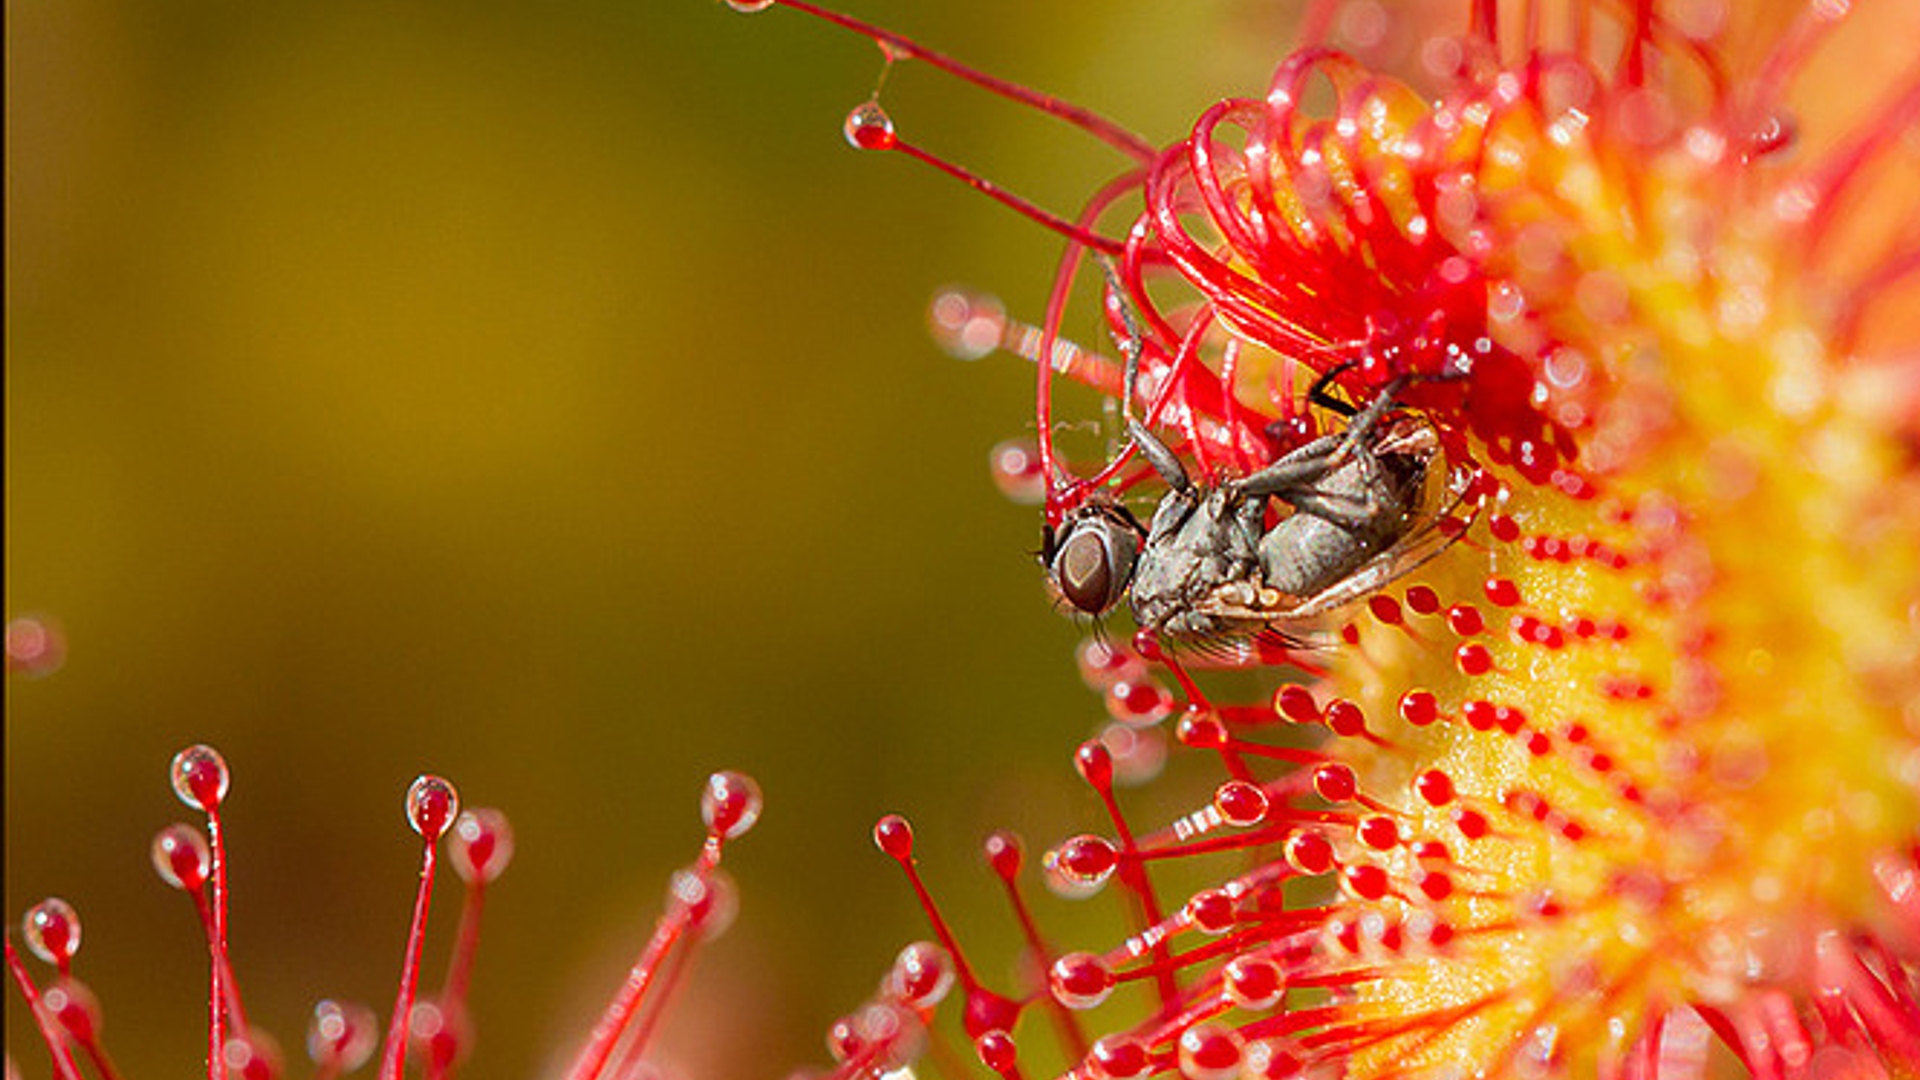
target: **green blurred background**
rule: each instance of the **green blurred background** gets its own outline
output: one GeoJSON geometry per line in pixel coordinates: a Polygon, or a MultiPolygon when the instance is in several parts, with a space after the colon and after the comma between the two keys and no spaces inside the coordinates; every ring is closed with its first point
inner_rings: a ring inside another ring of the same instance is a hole
{"type": "MultiPolygon", "coordinates": [[[[941,282],[981,284],[1036,315],[1060,244],[1041,229],[903,159],[850,152],[837,129],[881,69],[873,46],[784,11],[745,18],[707,0],[522,5],[405,2],[275,5],[22,0],[8,4],[7,615],[50,615],[71,637],[67,664],[51,678],[7,682],[6,918],[48,893],[76,903],[87,933],[77,970],[105,999],[108,1044],[130,1076],[191,1076],[203,1056],[204,956],[187,903],[155,880],[145,854],[154,830],[186,815],[165,786],[169,755],[195,740],[217,744],[232,764],[233,949],[253,1018],[281,1040],[296,1076],[311,1002],[334,995],[389,1008],[417,859],[400,796],[422,770],[453,777],[469,804],[505,808],[518,831],[518,859],[497,889],[478,968],[476,1078],[530,1076],[573,1043],[652,925],[669,871],[695,854],[701,779],[719,766],[751,771],[767,793],[767,815],[729,860],[742,890],[741,920],[701,961],[667,1025],[669,1054],[693,1076],[775,1076],[824,1059],[823,1028],[868,993],[899,945],[927,933],[904,884],[866,835],[881,812],[908,811],[921,833],[924,869],[989,961],[1009,956],[1011,930],[976,853],[990,827],[1021,826],[1033,848],[1097,821],[1067,762],[1101,711],[1073,674],[1074,625],[1050,612],[1029,559],[1037,515],[1004,502],[987,477],[985,449],[1029,424],[1031,374],[1019,361],[953,362],[928,342],[921,312],[941,282]]],[[[1170,139],[1215,95],[1257,85],[1281,49],[1292,6],[1231,0],[1160,3],[868,0],[849,7],[1004,74],[1100,107],[1157,140],[1170,139]]],[[[885,99],[906,132],[1055,208],[1070,209],[1121,161],[1095,141],[917,67],[894,72],[885,99]]],[[[8,1046],[29,1078],[47,1068],[16,1001],[7,1004],[8,1046]]],[[[436,912],[435,958],[453,922],[450,891],[436,912]]]]}

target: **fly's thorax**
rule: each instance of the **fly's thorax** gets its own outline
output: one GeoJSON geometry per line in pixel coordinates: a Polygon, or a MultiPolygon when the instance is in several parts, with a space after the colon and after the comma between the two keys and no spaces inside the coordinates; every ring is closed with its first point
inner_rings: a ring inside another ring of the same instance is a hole
{"type": "Polygon", "coordinates": [[[1180,492],[1169,493],[1160,503],[1134,573],[1129,603],[1139,624],[1176,637],[1221,632],[1202,609],[1221,586],[1251,576],[1257,566],[1257,535],[1249,533],[1241,512],[1243,502],[1216,488],[1198,496],[1180,492]]]}

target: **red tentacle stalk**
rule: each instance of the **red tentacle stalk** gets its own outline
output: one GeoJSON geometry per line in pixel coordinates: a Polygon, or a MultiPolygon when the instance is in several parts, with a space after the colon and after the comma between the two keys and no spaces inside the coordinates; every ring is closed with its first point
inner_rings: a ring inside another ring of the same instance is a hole
{"type": "MultiPolygon", "coordinates": [[[[961,181],[977,191],[1076,243],[1108,255],[1119,255],[1123,248],[1123,242],[1091,231],[1032,202],[992,181],[926,150],[899,136],[888,121],[883,133],[867,134],[878,129],[874,120],[850,127],[850,138],[861,149],[896,151],[961,181]]],[[[870,117],[877,106],[870,103],[862,107],[870,117]]]]}
{"type": "Polygon", "coordinates": [[[421,958],[436,869],[438,840],[451,826],[458,815],[458,795],[453,786],[437,776],[422,775],[410,786],[407,797],[408,821],[423,840],[420,880],[404,951],[399,984],[379,1074],[381,1080],[399,1080],[404,1069],[421,958]]]}
{"type": "Polygon", "coordinates": [[[30,976],[8,936],[0,943],[4,948],[5,962],[17,988],[30,1009],[43,1042],[51,1057],[54,1071],[59,1080],[81,1080],[81,1074],[74,1059],[65,1033],[49,1012],[37,987],[30,976]]]}
{"type": "Polygon", "coordinates": [[[873,834],[876,845],[902,868],[935,935],[952,960],[955,976],[961,984],[965,997],[964,1029],[970,1037],[977,1038],[992,1030],[1012,1030],[1023,1005],[984,987],[965,958],[953,933],[918,873],[913,856],[914,837],[910,824],[900,815],[887,815],[876,824],[873,834]]]}
{"type": "MultiPolygon", "coordinates": [[[[1078,499],[1074,492],[1090,489],[1092,485],[1077,485],[1063,492],[1057,479],[1063,475],[1054,449],[1051,388],[1052,364],[1040,362],[1036,374],[1036,435],[1042,475],[1047,485],[1046,510],[1048,524],[1057,526],[1078,499]]],[[[1060,339],[1060,329],[1075,278],[1085,255],[1086,245],[1071,241],[1060,259],[1042,323],[1038,355],[1051,358],[1060,339]]],[[[1075,222],[1076,228],[1086,229],[1120,199],[1140,188],[1144,175],[1138,170],[1129,172],[1106,184],[1090,199],[1075,222]]],[[[1130,236],[1126,251],[1126,263],[1135,266],[1134,247],[1130,236]]],[[[1124,387],[1108,393],[1124,394],[1124,387]]]]}
{"type": "Polygon", "coordinates": [[[1900,135],[1920,128],[1920,78],[1914,78],[1851,135],[1848,140],[1825,157],[1823,162],[1807,176],[1803,190],[1804,201],[1810,212],[1805,229],[1809,253],[1817,251],[1831,231],[1832,220],[1848,189],[1863,177],[1873,160],[1898,148],[1900,135]]]}
{"type": "Polygon", "coordinates": [[[655,930],[567,1072],[569,1080],[592,1080],[623,1075],[624,1069],[641,1061],[657,1013],[688,955],[702,938],[719,934],[731,921],[735,908],[731,885],[719,869],[726,843],[748,832],[757,822],[763,807],[758,785],[747,775],[724,770],[709,777],[702,795],[701,810],[708,834],[696,864],[674,875],[668,907],[656,923],[655,930]],[[608,1068],[624,1037],[628,1043],[617,1068],[608,1068]]]}
{"type": "MultiPolygon", "coordinates": [[[[1165,918],[1162,905],[1141,861],[1139,846],[1114,794],[1114,780],[1111,756],[1104,746],[1096,742],[1083,743],[1076,754],[1076,765],[1081,775],[1100,799],[1115,829],[1119,842],[1118,877],[1136,903],[1140,929],[1162,923],[1165,918]]],[[[1152,947],[1152,953],[1158,967],[1155,976],[1162,1002],[1170,1002],[1178,996],[1178,990],[1172,968],[1166,965],[1167,951],[1163,940],[1156,940],[1152,947]]]]}
{"type": "Polygon", "coordinates": [[[244,1032],[244,1020],[238,1013],[227,939],[227,914],[228,900],[225,851],[218,811],[230,785],[230,774],[222,757],[212,748],[201,744],[183,750],[173,758],[170,775],[176,796],[189,807],[203,811],[207,818],[207,839],[209,846],[210,932],[208,938],[210,961],[208,1074],[211,1080],[225,1080],[228,1070],[225,1051],[229,1030],[244,1032]]]}
{"type": "MultiPolygon", "coordinates": [[[[1041,934],[1017,881],[1024,859],[1021,841],[1011,833],[995,832],[984,844],[987,860],[995,875],[1001,880],[1033,965],[1040,970],[1049,969],[1059,954],[1041,934]]],[[[1055,1024],[1062,1044],[1075,1058],[1086,1055],[1089,1043],[1082,1027],[1072,1012],[1051,995],[1041,991],[1039,997],[1055,1024]]]]}
{"type": "Polygon", "coordinates": [[[776,4],[800,11],[873,40],[891,60],[918,60],[1003,98],[1060,119],[1133,158],[1144,161],[1153,155],[1153,147],[1143,139],[1095,112],[986,73],[924,46],[908,37],[802,0],[771,0],[776,4]]]}
{"type": "MultiPolygon", "coordinates": [[[[586,1045],[568,1072],[569,1080],[593,1080],[607,1075],[607,1065],[621,1037],[635,1020],[676,946],[682,944],[688,932],[689,917],[685,908],[673,908],[661,917],[650,940],[636,960],[620,990],[597,1023],[586,1045]]],[[[704,857],[695,872],[711,871],[710,865],[704,857]]]]}

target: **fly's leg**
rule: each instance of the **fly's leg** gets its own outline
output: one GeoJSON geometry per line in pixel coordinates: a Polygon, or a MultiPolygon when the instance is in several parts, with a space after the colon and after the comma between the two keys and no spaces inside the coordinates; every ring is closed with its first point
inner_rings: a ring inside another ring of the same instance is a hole
{"type": "Polygon", "coordinates": [[[1344,434],[1333,434],[1318,438],[1290,452],[1266,467],[1230,483],[1237,495],[1255,497],[1274,496],[1293,502],[1293,494],[1310,490],[1328,475],[1339,463],[1345,452],[1346,438],[1344,434]]]}
{"type": "Polygon", "coordinates": [[[1125,340],[1119,343],[1124,360],[1123,373],[1122,415],[1131,430],[1134,419],[1133,408],[1141,361],[1144,350],[1144,334],[1135,318],[1111,258],[1101,257],[1100,262],[1106,282],[1108,294],[1114,298],[1115,306],[1126,334],[1125,340]]]}
{"type": "Polygon", "coordinates": [[[1309,388],[1306,396],[1309,402],[1322,408],[1346,418],[1353,418],[1359,411],[1352,403],[1332,397],[1327,390],[1338,376],[1358,366],[1358,361],[1348,360],[1329,369],[1318,377],[1309,388]]]}
{"type": "MultiPolygon", "coordinates": [[[[1350,402],[1330,396],[1329,389],[1336,378],[1359,365],[1359,361],[1349,360],[1336,365],[1320,375],[1309,387],[1306,396],[1310,403],[1347,418],[1353,418],[1362,411],[1350,402]]],[[[1467,372],[1452,371],[1437,374],[1407,373],[1399,375],[1385,386],[1379,396],[1390,400],[1397,398],[1398,391],[1410,383],[1418,381],[1441,383],[1458,381],[1467,377],[1467,372]]]]}
{"type": "Polygon", "coordinates": [[[1342,494],[1311,489],[1296,492],[1288,500],[1297,512],[1320,518],[1350,532],[1359,532],[1377,525],[1384,506],[1370,487],[1361,495],[1342,494]]]}
{"type": "Polygon", "coordinates": [[[1265,531],[1265,519],[1269,500],[1265,496],[1241,500],[1235,511],[1232,527],[1238,544],[1233,571],[1236,576],[1243,576],[1255,569],[1258,563],[1258,553],[1259,543],[1265,531]]]}
{"type": "Polygon", "coordinates": [[[1187,495],[1195,493],[1194,485],[1178,457],[1145,426],[1134,417],[1133,408],[1144,345],[1144,336],[1126,299],[1111,260],[1102,258],[1101,262],[1109,291],[1117,300],[1116,307],[1126,331],[1126,339],[1121,345],[1124,361],[1122,412],[1129,436],[1155,471],[1172,490],[1187,495]]]}
{"type": "Polygon", "coordinates": [[[1192,495],[1195,488],[1179,458],[1163,443],[1138,421],[1130,418],[1128,424],[1130,437],[1153,468],[1171,489],[1182,494],[1192,495]]]}
{"type": "MultiPolygon", "coordinates": [[[[1234,483],[1234,493],[1240,497],[1278,497],[1289,503],[1297,513],[1307,513],[1354,533],[1375,527],[1385,507],[1377,493],[1380,478],[1378,463],[1368,447],[1373,434],[1409,377],[1403,377],[1388,384],[1364,409],[1354,414],[1344,432],[1321,437],[1293,451],[1271,465],[1234,483]],[[1351,466],[1360,469],[1359,492],[1326,490],[1327,481],[1336,471],[1351,466]]],[[[1324,386],[1340,369],[1336,368],[1318,381],[1309,395],[1324,394],[1324,386]]]]}
{"type": "MultiPolygon", "coordinates": [[[[1344,432],[1323,436],[1298,448],[1266,467],[1234,482],[1235,490],[1241,495],[1266,495],[1279,497],[1298,507],[1302,496],[1310,496],[1327,476],[1356,456],[1368,457],[1362,450],[1385,415],[1392,407],[1397,393],[1406,381],[1404,377],[1388,384],[1366,407],[1353,416],[1344,432]]],[[[1341,369],[1335,368],[1322,378],[1308,394],[1324,394],[1324,384],[1341,369]]],[[[1326,398],[1326,404],[1352,407],[1326,398]]]]}
{"type": "Polygon", "coordinates": [[[1371,437],[1373,430],[1395,403],[1399,391],[1412,377],[1402,376],[1388,383],[1368,405],[1351,419],[1343,436],[1343,456],[1352,454],[1371,437]]]}

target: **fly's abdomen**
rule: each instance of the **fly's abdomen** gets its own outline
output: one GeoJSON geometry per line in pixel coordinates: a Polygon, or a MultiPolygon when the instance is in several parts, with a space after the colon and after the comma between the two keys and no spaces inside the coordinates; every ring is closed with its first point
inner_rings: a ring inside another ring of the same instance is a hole
{"type": "Polygon", "coordinates": [[[1268,531],[1259,544],[1259,558],[1266,584],[1286,595],[1299,598],[1312,597],[1339,582],[1392,543],[1397,535],[1390,527],[1351,530],[1311,514],[1296,512],[1268,531]]]}

